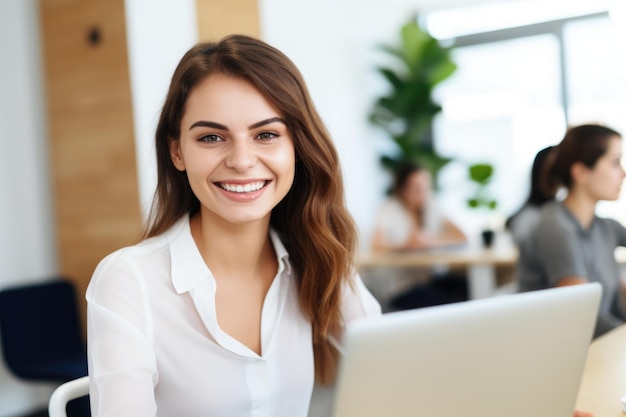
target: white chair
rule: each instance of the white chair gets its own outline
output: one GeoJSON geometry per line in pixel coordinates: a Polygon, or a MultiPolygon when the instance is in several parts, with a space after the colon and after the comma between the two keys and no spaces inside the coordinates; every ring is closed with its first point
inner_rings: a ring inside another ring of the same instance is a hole
{"type": "Polygon", "coordinates": [[[67,417],[66,408],[68,402],[75,399],[88,395],[89,391],[89,376],[85,376],[80,378],[69,381],[57,387],[50,397],[48,408],[49,417],[67,417]]]}

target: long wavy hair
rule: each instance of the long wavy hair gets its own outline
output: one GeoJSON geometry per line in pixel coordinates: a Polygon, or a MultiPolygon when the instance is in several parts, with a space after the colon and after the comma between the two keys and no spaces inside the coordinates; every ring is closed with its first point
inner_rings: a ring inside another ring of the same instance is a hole
{"type": "Polygon", "coordinates": [[[198,43],[185,54],[175,70],[156,130],[156,147],[158,180],[149,220],[144,231],[144,238],[161,234],[183,216],[198,213],[201,204],[192,191],[185,172],[177,171],[170,158],[170,143],[180,139],[180,126],[188,96],[195,87],[208,76],[216,73],[248,80],[281,112],[294,141],[296,160],[294,183],[285,197],[272,211],[270,223],[280,236],[290,255],[290,259],[298,277],[300,307],[312,322],[316,377],[322,383],[331,383],[335,377],[338,353],[329,340],[338,335],[342,328],[340,305],[342,286],[354,272],[353,260],[357,242],[356,226],[345,205],[343,183],[336,149],[313,104],[302,76],[297,68],[283,53],[260,40],[242,35],[230,35],[217,42],[198,43]]]}

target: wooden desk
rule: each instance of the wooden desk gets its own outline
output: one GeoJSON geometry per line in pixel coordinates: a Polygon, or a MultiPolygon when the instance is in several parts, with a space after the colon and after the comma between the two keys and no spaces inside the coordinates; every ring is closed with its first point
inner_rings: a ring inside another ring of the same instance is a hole
{"type": "MultiPolygon", "coordinates": [[[[452,268],[466,268],[469,281],[469,294],[472,299],[489,297],[496,294],[497,284],[495,267],[514,267],[518,258],[518,252],[509,237],[505,235],[496,239],[495,245],[491,248],[485,248],[475,245],[467,245],[451,248],[432,250],[383,253],[368,253],[362,254],[358,264],[361,271],[373,267],[403,267],[430,268],[436,265],[446,265],[452,268]]],[[[626,267],[626,247],[618,247],[615,252],[616,260],[621,267],[626,267]]]]}
{"type": "Polygon", "coordinates": [[[576,409],[592,412],[597,417],[624,417],[622,410],[621,397],[626,395],[626,324],[593,341],[589,350],[576,405],[576,409]]]}
{"type": "Polygon", "coordinates": [[[406,252],[380,253],[371,253],[363,254],[359,262],[359,269],[364,270],[371,267],[403,267],[430,268],[436,265],[446,265],[452,268],[466,268],[468,273],[470,298],[474,299],[488,297],[494,295],[497,289],[496,273],[495,268],[500,266],[513,267],[517,260],[517,250],[511,242],[504,241],[496,244],[491,248],[484,248],[477,246],[467,245],[451,248],[406,252]]]}

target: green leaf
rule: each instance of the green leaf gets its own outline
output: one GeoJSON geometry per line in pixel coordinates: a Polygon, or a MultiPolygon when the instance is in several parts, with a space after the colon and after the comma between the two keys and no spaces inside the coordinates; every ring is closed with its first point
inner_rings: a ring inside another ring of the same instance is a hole
{"type": "Polygon", "coordinates": [[[433,68],[430,74],[429,79],[432,84],[438,84],[451,76],[457,69],[457,65],[450,61],[444,61],[440,63],[440,64],[433,68]]]}
{"type": "Polygon", "coordinates": [[[480,184],[485,184],[489,182],[493,173],[493,166],[489,164],[485,163],[474,164],[469,166],[469,175],[470,179],[480,184]]]}
{"type": "Polygon", "coordinates": [[[383,45],[378,47],[394,60],[393,64],[377,68],[377,72],[388,82],[391,88],[389,92],[376,100],[369,115],[369,121],[380,127],[397,146],[399,155],[385,155],[381,157],[381,164],[385,167],[389,167],[401,160],[418,162],[436,175],[443,166],[452,159],[437,154],[433,146],[431,136],[433,120],[441,110],[441,106],[433,101],[432,95],[436,85],[452,75],[458,69],[451,57],[451,49],[443,46],[425,30],[420,27],[414,16],[408,22],[401,26],[399,33],[399,42],[394,45],[383,45]]]}
{"type": "Polygon", "coordinates": [[[396,91],[400,90],[407,84],[402,79],[399,74],[395,73],[392,69],[386,68],[378,68],[378,72],[382,74],[385,78],[392,86],[396,91]]]}

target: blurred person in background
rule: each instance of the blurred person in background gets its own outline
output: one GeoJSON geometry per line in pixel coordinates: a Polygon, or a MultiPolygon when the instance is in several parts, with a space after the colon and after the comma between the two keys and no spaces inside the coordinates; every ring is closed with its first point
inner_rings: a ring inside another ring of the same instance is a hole
{"type": "Polygon", "coordinates": [[[522,241],[516,273],[520,291],[526,291],[598,281],[604,288],[595,332],[596,337],[624,323],[625,316],[623,286],[619,268],[614,253],[616,247],[626,245],[626,229],[616,220],[597,216],[595,211],[598,201],[613,201],[618,198],[623,180],[626,175],[621,163],[622,155],[622,136],[611,128],[594,124],[588,124],[570,128],[559,145],[550,152],[555,152],[548,170],[547,186],[554,190],[563,187],[567,193],[563,201],[548,202],[543,205],[538,221],[529,231],[528,237],[522,241]]]}
{"type": "MultiPolygon", "coordinates": [[[[414,163],[404,163],[395,170],[388,198],[384,201],[378,211],[371,246],[374,252],[426,250],[467,243],[467,238],[462,230],[446,216],[436,203],[433,194],[431,173],[414,163]]],[[[464,275],[451,273],[445,265],[435,267],[433,271],[421,271],[414,268],[396,268],[392,271],[379,271],[387,275],[384,279],[378,278],[369,279],[367,283],[391,310],[414,308],[465,300],[467,296],[467,283],[464,275]]]]}
{"type": "Polygon", "coordinates": [[[378,211],[372,242],[372,250],[379,251],[420,250],[465,243],[467,239],[462,230],[448,218],[444,214],[434,201],[432,189],[432,178],[430,173],[417,164],[407,163],[398,167],[394,174],[393,185],[388,192],[389,196],[378,211]]]}
{"type": "Polygon", "coordinates": [[[510,231],[514,243],[519,247],[539,218],[542,205],[549,201],[553,201],[555,197],[555,192],[548,187],[547,180],[547,168],[553,155],[552,151],[554,147],[549,146],[540,150],[536,155],[531,169],[530,188],[529,195],[524,203],[514,214],[509,217],[505,223],[506,229],[510,231]]]}

